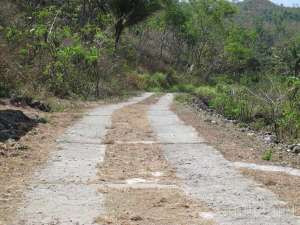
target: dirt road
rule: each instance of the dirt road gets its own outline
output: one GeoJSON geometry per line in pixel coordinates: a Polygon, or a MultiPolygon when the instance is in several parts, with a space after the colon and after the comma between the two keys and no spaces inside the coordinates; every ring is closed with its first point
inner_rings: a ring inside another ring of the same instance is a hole
{"type": "Polygon", "coordinates": [[[151,123],[161,142],[172,143],[164,145],[164,150],[167,160],[175,167],[177,174],[183,181],[185,191],[195,198],[204,201],[213,211],[213,217],[217,224],[240,225],[268,225],[299,224],[299,222],[286,207],[285,203],[278,200],[276,196],[271,192],[263,188],[258,184],[253,181],[242,176],[229,161],[225,160],[222,154],[207,144],[204,139],[198,136],[196,130],[190,126],[185,125],[170,109],[173,98],[173,94],[168,94],[162,98],[157,104],[152,106],[149,115],[151,123]]]}
{"type": "Polygon", "coordinates": [[[73,225],[112,224],[171,225],[204,224],[257,225],[296,225],[300,222],[287,207],[285,203],[278,200],[276,195],[262,187],[254,181],[245,177],[215,149],[211,147],[200,137],[195,129],[183,123],[169,108],[174,96],[170,94],[160,97],[148,94],[135,98],[125,103],[100,107],[88,114],[68,130],[57,142],[56,148],[50,156],[46,166],[37,169],[30,185],[25,193],[23,202],[14,216],[11,225],[52,225],[56,224],[73,225]]]}

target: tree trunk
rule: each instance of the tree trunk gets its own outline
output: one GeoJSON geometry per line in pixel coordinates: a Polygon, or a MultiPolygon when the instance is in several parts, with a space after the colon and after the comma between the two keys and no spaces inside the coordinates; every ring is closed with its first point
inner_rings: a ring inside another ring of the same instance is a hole
{"type": "Polygon", "coordinates": [[[295,64],[294,70],[295,76],[298,76],[300,71],[300,58],[298,59],[297,60],[295,64]]]}
{"type": "Polygon", "coordinates": [[[123,20],[121,19],[116,23],[115,28],[115,49],[117,49],[120,41],[121,34],[124,28],[123,20]]]}
{"type": "Polygon", "coordinates": [[[99,98],[100,94],[100,80],[98,77],[96,83],[96,87],[95,94],[96,98],[99,98]]]}

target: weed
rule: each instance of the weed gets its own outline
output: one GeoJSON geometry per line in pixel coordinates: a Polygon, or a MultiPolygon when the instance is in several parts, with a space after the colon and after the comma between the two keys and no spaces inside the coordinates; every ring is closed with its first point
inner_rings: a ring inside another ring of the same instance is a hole
{"type": "Polygon", "coordinates": [[[266,161],[271,161],[273,153],[272,149],[267,149],[263,154],[262,159],[266,161]]]}

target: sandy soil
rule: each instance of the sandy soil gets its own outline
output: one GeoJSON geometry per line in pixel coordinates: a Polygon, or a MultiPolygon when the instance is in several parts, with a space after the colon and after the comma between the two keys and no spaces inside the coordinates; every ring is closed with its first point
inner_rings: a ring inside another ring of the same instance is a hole
{"type": "Polygon", "coordinates": [[[200,218],[198,212],[209,211],[204,205],[194,202],[186,196],[179,187],[180,181],[175,175],[174,171],[165,159],[158,144],[132,143],[125,142],[156,142],[155,136],[152,132],[147,117],[148,106],[157,101],[157,97],[153,97],[143,102],[132,106],[123,108],[114,113],[111,127],[106,137],[107,148],[104,163],[99,169],[99,178],[103,183],[103,189],[98,190],[105,194],[105,205],[106,213],[100,217],[97,222],[101,224],[143,224],[148,225],[155,224],[164,225],[205,224],[212,224],[212,222],[200,218]]]}
{"type": "Polygon", "coordinates": [[[63,113],[46,113],[27,107],[16,107],[9,105],[11,104],[0,105],[0,110],[9,109],[20,110],[30,117],[35,118],[37,117],[42,118],[46,118],[48,122],[45,124],[40,123],[18,141],[16,142],[18,146],[23,146],[24,150],[18,151],[10,157],[0,156],[0,224],[8,224],[8,219],[10,215],[14,214],[23,196],[23,191],[28,184],[34,171],[34,169],[44,164],[47,160],[50,151],[54,149],[55,145],[55,141],[65,130],[69,126],[84,115],[84,111],[92,108],[102,103],[82,103],[78,105],[79,107],[63,113]]]}
{"type": "Polygon", "coordinates": [[[300,179],[299,177],[291,176],[286,175],[286,174],[270,172],[265,172],[254,170],[245,169],[241,169],[242,174],[248,177],[253,178],[257,181],[261,183],[266,187],[272,191],[279,196],[280,199],[288,203],[288,206],[295,215],[300,216],[300,179]]]}
{"type": "MultiPolygon", "coordinates": [[[[205,112],[197,112],[179,103],[174,103],[172,106],[172,110],[176,112],[179,117],[186,123],[194,127],[200,135],[204,137],[207,142],[221,152],[226,159],[232,161],[237,162],[241,161],[250,163],[284,165],[294,166],[296,168],[300,168],[300,163],[297,156],[294,158],[285,153],[279,152],[274,152],[271,162],[262,160],[262,156],[267,146],[255,137],[249,136],[245,133],[238,131],[235,125],[231,124],[226,124],[223,122],[205,112]],[[211,123],[210,120],[215,120],[217,123],[211,123]]],[[[300,215],[300,178],[295,176],[290,176],[284,173],[266,172],[257,170],[241,169],[243,175],[254,180],[273,192],[282,200],[288,203],[288,205],[296,215],[300,215]]]]}

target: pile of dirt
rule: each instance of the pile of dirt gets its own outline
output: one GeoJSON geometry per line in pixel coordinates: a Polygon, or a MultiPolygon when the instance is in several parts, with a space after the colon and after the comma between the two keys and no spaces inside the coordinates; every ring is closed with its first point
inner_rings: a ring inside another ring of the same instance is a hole
{"type": "Polygon", "coordinates": [[[6,141],[10,139],[18,140],[19,139],[23,136],[29,131],[37,125],[38,121],[35,119],[30,118],[27,116],[21,111],[8,109],[9,110],[1,110],[0,113],[0,142],[2,142],[6,141]]]}
{"type": "Polygon", "coordinates": [[[10,100],[10,102],[11,104],[18,107],[23,106],[21,107],[28,106],[32,108],[40,110],[44,112],[49,112],[51,111],[51,107],[49,105],[42,102],[29,97],[15,97],[10,100]]]}

